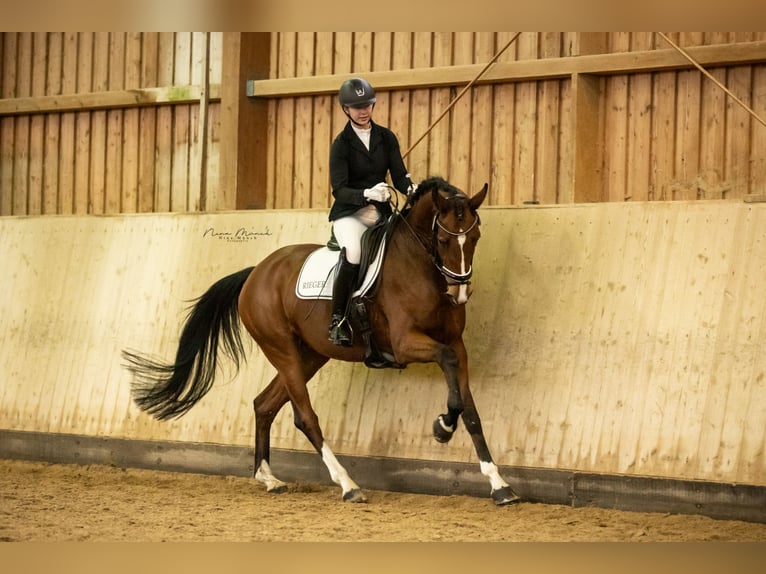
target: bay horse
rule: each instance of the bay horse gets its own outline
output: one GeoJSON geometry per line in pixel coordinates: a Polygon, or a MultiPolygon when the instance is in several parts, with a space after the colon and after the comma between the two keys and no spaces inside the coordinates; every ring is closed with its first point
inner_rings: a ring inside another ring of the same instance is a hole
{"type": "MultiPolygon", "coordinates": [[[[352,347],[335,346],[327,337],[331,302],[297,298],[295,285],[305,258],[321,245],[299,244],[279,248],[255,266],[238,271],[214,283],[193,305],[182,329],[175,360],[171,365],[134,352],[123,351],[126,367],[133,373],[132,394],[137,406],[161,420],[182,416],[212,388],[220,348],[238,367],[244,356],[238,317],[278,373],[254,400],[255,426],[254,478],[264,484],[268,492],[284,492],[288,485],[275,477],[269,465],[270,427],[283,405],[291,402],[295,426],[303,432],[328,469],[332,481],[341,487],[343,501],[363,502],[367,499],[325,442],[306,384],[329,359],[363,362],[368,346],[356,336],[352,347]]],[[[488,184],[471,198],[440,177],[430,177],[419,184],[402,209],[390,217],[387,249],[374,293],[366,302],[368,323],[376,345],[401,367],[409,363],[438,363],[447,383],[447,412],[439,415],[432,426],[435,440],[449,442],[461,416],[480,461],[480,472],[489,479],[491,499],[498,505],[507,505],[519,499],[499,472],[491,457],[469,385],[468,360],[463,338],[474,252],[481,233],[478,209],[487,196],[488,184]]]]}

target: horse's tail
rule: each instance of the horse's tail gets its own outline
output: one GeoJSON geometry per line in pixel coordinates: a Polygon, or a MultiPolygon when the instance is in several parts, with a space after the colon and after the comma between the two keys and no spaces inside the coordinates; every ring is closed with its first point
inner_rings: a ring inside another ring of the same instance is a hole
{"type": "Polygon", "coordinates": [[[182,330],[174,364],[168,364],[137,353],[123,351],[122,356],[127,362],[126,366],[134,375],[132,390],[134,400],[138,407],[160,420],[182,416],[207,394],[212,387],[217,366],[219,345],[223,348],[224,353],[232,359],[237,369],[245,355],[241,337],[238,316],[238,297],[253,266],[223,278],[216,282],[200,297],[194,301],[182,330]]]}

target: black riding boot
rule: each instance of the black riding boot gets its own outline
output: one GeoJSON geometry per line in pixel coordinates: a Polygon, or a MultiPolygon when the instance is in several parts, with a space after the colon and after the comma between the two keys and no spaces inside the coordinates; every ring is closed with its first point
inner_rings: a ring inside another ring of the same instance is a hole
{"type": "Polygon", "coordinates": [[[347,317],[350,296],[355,288],[359,265],[349,263],[345,256],[345,249],[342,249],[339,258],[339,266],[333,286],[332,315],[329,331],[329,338],[334,344],[342,346],[353,346],[353,335],[347,317]]]}

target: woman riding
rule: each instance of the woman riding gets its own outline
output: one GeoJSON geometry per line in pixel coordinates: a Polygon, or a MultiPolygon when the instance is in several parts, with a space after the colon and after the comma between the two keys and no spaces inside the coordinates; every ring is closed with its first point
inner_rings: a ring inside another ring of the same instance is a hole
{"type": "Polygon", "coordinates": [[[333,142],[330,152],[330,176],[334,201],[328,218],[333,223],[333,233],[341,249],[333,290],[332,313],[328,337],[336,345],[351,346],[353,337],[346,317],[351,293],[355,287],[361,258],[361,239],[364,232],[393,212],[389,203],[390,191],[385,179],[389,173],[395,189],[405,194],[414,188],[404,164],[396,136],[388,129],[372,122],[372,114],[376,100],[375,91],[365,79],[355,78],[344,81],[339,90],[339,103],[349,121],[333,142]]]}

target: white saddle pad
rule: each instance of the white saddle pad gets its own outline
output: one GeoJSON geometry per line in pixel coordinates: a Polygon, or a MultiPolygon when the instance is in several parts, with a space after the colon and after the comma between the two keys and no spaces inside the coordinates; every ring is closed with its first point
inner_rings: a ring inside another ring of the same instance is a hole
{"type": "MultiPolygon", "coordinates": [[[[339,256],[341,252],[331,250],[325,246],[316,250],[309,255],[303,265],[296,284],[296,297],[303,299],[332,299],[332,290],[339,256]]],[[[368,268],[363,282],[359,289],[352,295],[355,297],[365,295],[374,284],[381,269],[385,250],[385,242],[382,241],[375,256],[374,260],[368,268]]]]}

